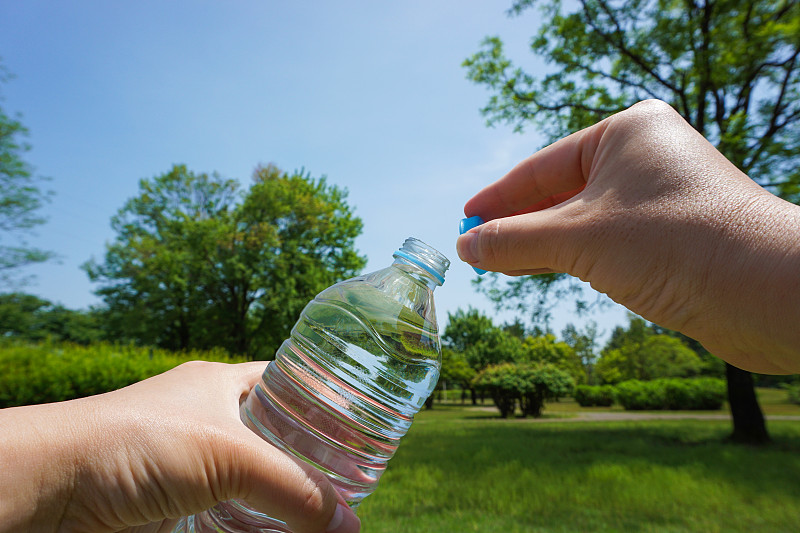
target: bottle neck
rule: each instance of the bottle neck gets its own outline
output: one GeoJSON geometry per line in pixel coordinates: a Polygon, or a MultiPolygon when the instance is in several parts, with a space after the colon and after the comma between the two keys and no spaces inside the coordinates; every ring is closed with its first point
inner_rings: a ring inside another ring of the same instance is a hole
{"type": "Polygon", "coordinates": [[[406,265],[412,269],[418,279],[422,281],[432,289],[444,283],[444,274],[449,267],[450,261],[442,254],[433,248],[423,242],[413,238],[407,238],[402,247],[393,254],[395,260],[394,264],[406,265]]]}

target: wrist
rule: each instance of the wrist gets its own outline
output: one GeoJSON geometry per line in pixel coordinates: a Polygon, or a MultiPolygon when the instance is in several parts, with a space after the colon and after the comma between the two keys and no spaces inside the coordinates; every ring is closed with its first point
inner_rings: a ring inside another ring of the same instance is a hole
{"type": "Polygon", "coordinates": [[[709,315],[720,320],[705,321],[710,330],[699,335],[710,352],[741,368],[759,373],[782,374],[800,372],[800,331],[796,326],[800,315],[800,208],[760,189],[759,193],[749,198],[731,219],[727,227],[728,237],[709,272],[708,307],[714,310],[709,315]]]}
{"type": "Polygon", "coordinates": [[[73,496],[76,477],[75,447],[77,440],[69,418],[54,409],[54,405],[43,405],[11,408],[0,411],[1,430],[0,435],[0,500],[3,504],[0,508],[0,532],[62,532],[61,526],[73,496]]]}

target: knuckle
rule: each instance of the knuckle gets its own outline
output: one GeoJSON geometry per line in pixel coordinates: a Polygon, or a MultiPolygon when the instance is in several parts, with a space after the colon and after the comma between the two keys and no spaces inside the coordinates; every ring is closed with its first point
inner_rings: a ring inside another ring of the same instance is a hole
{"type": "Polygon", "coordinates": [[[482,264],[489,265],[496,265],[500,257],[500,247],[502,246],[501,231],[502,219],[496,219],[486,223],[480,233],[479,246],[479,255],[482,264]]]}
{"type": "Polygon", "coordinates": [[[661,100],[655,99],[649,99],[637,103],[632,106],[621,114],[625,119],[626,122],[630,122],[632,126],[650,125],[654,122],[674,120],[680,116],[675,109],[669,104],[661,100]]]}
{"type": "Polygon", "coordinates": [[[304,485],[304,490],[301,515],[305,528],[303,531],[322,531],[328,523],[335,510],[335,505],[336,498],[333,493],[333,489],[323,474],[318,471],[309,471],[307,480],[304,485]]]}
{"type": "Polygon", "coordinates": [[[323,512],[325,501],[322,490],[316,483],[310,482],[306,488],[303,504],[303,514],[307,516],[318,516],[323,512]]]}

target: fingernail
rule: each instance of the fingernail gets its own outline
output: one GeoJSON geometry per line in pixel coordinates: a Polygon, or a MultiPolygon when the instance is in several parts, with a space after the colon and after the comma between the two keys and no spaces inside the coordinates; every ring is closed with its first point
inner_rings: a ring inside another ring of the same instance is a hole
{"type": "Polygon", "coordinates": [[[458,238],[457,243],[457,252],[461,260],[468,263],[476,262],[478,259],[474,249],[477,244],[477,239],[478,237],[476,233],[465,233],[458,238]]]}
{"type": "MultiPolygon", "coordinates": [[[[478,259],[475,250],[477,246],[478,235],[474,233],[467,233],[458,238],[457,245],[457,249],[459,256],[464,262],[471,263],[476,262],[478,259]]],[[[472,266],[473,270],[479,275],[486,274],[487,271],[474,266],[472,266]]]]}
{"type": "Polygon", "coordinates": [[[338,503],[333,518],[326,529],[326,533],[358,533],[360,530],[360,521],[350,508],[340,503],[338,503]]]}

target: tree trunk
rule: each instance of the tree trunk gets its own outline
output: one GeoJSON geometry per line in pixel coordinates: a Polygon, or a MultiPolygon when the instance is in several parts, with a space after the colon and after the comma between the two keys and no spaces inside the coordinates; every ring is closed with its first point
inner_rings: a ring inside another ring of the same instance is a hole
{"type": "Polygon", "coordinates": [[[767,432],[764,417],[756,397],[752,375],[748,372],[726,363],[727,389],[733,424],[733,432],[730,437],[731,441],[748,444],[765,444],[771,440],[767,432]]]}
{"type": "Polygon", "coordinates": [[[425,402],[425,406],[426,410],[428,410],[433,409],[434,405],[434,396],[435,392],[434,392],[427,398],[425,402]]]}

